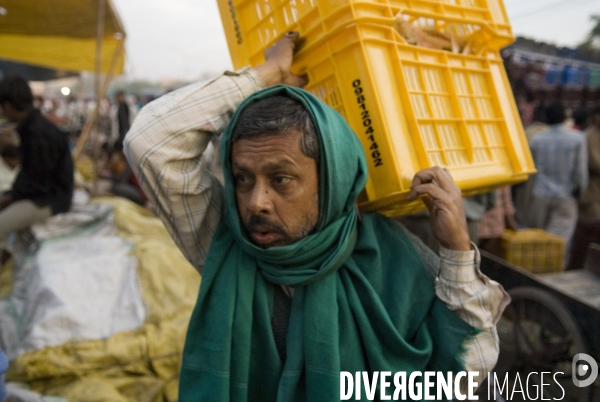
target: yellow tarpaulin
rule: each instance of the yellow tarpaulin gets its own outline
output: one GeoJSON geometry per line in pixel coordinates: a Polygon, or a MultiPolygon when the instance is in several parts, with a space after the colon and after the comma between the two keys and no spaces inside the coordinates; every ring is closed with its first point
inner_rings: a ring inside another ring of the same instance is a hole
{"type": "MultiPolygon", "coordinates": [[[[135,243],[133,253],[138,261],[138,277],[144,301],[149,312],[143,325],[135,330],[118,333],[106,339],[71,341],[57,347],[50,347],[25,353],[13,361],[7,374],[7,380],[27,383],[34,390],[42,394],[64,397],[70,402],[176,402],[179,374],[185,336],[190,316],[196,300],[200,283],[200,276],[183,256],[158,218],[147,210],[121,198],[115,197],[95,200],[114,206],[114,221],[119,234],[135,243]]],[[[0,277],[0,294],[8,294],[12,276],[6,268],[0,277]]]]}
{"type": "MultiPolygon", "coordinates": [[[[48,0],[42,1],[0,0],[0,58],[54,69],[78,71],[96,71],[96,40],[100,2],[96,0],[48,0]]],[[[123,68],[125,31],[111,2],[106,0],[104,8],[101,73],[108,74],[115,59],[114,74],[120,74],[123,68]]]]}

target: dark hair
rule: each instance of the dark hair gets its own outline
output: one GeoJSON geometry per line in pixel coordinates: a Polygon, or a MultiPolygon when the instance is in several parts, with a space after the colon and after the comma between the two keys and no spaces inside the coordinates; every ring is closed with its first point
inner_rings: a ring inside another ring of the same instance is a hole
{"type": "Polygon", "coordinates": [[[19,148],[13,145],[6,145],[2,150],[1,154],[0,155],[4,158],[9,158],[20,159],[20,155],[19,148]]]}
{"type": "Polygon", "coordinates": [[[566,117],[565,112],[565,108],[561,102],[557,101],[553,101],[547,106],[545,111],[546,117],[546,124],[553,125],[563,123],[566,117]]]}
{"type": "Polygon", "coordinates": [[[319,161],[319,141],[311,118],[308,112],[304,106],[298,102],[286,96],[273,96],[256,101],[245,108],[238,119],[232,135],[233,144],[241,138],[255,137],[262,135],[271,135],[286,134],[292,131],[297,130],[303,133],[300,146],[304,155],[319,161]]]}
{"type": "Polygon", "coordinates": [[[600,103],[599,103],[595,105],[592,110],[591,115],[596,115],[600,114],[600,103]]]}
{"type": "Polygon", "coordinates": [[[534,109],[533,116],[533,121],[541,122],[542,123],[546,123],[546,108],[543,104],[539,104],[541,105],[537,105],[534,109]]]}
{"type": "Polygon", "coordinates": [[[535,97],[532,91],[531,90],[527,90],[525,94],[525,98],[526,102],[531,103],[535,101],[535,97]]]}
{"type": "Polygon", "coordinates": [[[572,115],[573,121],[575,126],[581,128],[585,127],[587,122],[588,116],[588,112],[584,109],[579,109],[575,110],[572,115]]]}
{"type": "Polygon", "coordinates": [[[33,108],[33,95],[28,83],[25,78],[17,75],[9,75],[0,81],[0,104],[7,102],[19,111],[25,111],[33,108]]]}

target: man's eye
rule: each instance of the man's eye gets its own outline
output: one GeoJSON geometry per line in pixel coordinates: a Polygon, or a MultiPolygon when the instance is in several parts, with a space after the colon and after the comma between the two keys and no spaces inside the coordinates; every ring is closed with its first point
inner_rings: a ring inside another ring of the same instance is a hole
{"type": "Polygon", "coordinates": [[[279,185],[283,185],[287,184],[292,180],[288,177],[284,176],[277,176],[274,178],[274,182],[279,185]]]}
{"type": "Polygon", "coordinates": [[[237,174],[239,175],[235,175],[235,182],[238,184],[244,184],[248,182],[249,180],[247,176],[242,174],[237,174]]]}

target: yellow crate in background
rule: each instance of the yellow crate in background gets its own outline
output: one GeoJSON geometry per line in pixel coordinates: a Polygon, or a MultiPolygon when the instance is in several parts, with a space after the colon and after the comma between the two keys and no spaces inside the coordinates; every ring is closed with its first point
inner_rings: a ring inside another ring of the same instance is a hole
{"type": "Polygon", "coordinates": [[[447,167],[465,196],[525,180],[535,169],[498,49],[514,40],[501,0],[377,0],[219,0],[219,6],[234,66],[257,65],[264,61],[263,51],[290,30],[299,31],[303,41],[296,55],[292,71],[298,74],[308,74],[309,83],[306,89],[322,99],[344,116],[361,141],[369,162],[369,181],[359,201],[362,209],[396,216],[424,209],[420,201],[406,202],[410,184],[417,170],[437,165],[447,167]],[[409,24],[467,38],[475,54],[463,54],[409,45],[394,27],[394,19],[399,14],[409,24]]]}
{"type": "Polygon", "coordinates": [[[500,256],[509,262],[525,269],[532,273],[542,273],[557,272],[562,270],[565,251],[565,247],[564,240],[559,236],[551,234],[540,229],[523,229],[518,231],[506,230],[500,240],[500,256]]]}

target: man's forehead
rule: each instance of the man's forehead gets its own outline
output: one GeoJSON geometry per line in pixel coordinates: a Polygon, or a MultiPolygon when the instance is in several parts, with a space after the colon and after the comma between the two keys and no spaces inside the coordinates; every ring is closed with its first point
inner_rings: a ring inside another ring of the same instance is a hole
{"type": "Polygon", "coordinates": [[[251,165],[259,165],[263,168],[281,168],[298,166],[306,156],[302,154],[300,147],[300,139],[301,133],[297,132],[282,134],[271,134],[242,138],[234,143],[231,156],[233,169],[238,169],[247,168],[251,165]]]}
{"type": "MultiPolygon", "coordinates": [[[[277,160],[262,160],[261,168],[265,170],[277,170],[287,168],[291,168],[296,167],[295,163],[288,159],[281,159],[277,160]]],[[[242,160],[235,161],[235,159],[232,163],[233,170],[245,170],[250,167],[245,160],[241,159],[242,160]]]]}

